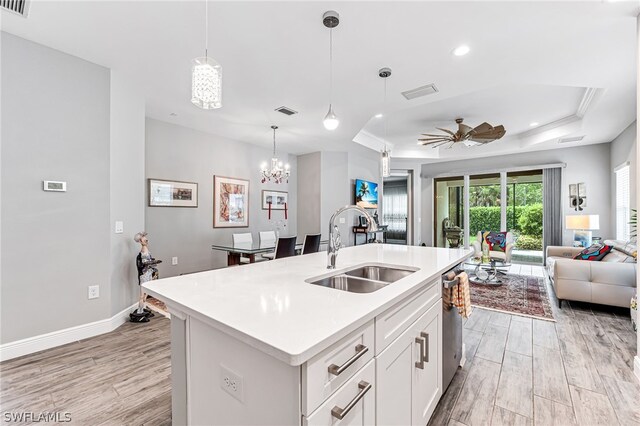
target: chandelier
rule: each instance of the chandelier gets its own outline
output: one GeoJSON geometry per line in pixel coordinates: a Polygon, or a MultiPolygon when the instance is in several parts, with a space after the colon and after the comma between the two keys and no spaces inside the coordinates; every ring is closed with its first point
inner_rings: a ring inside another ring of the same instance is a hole
{"type": "Polygon", "coordinates": [[[283,164],[276,156],[276,137],[275,135],[277,126],[272,125],[270,129],[273,129],[273,155],[271,159],[271,167],[267,168],[268,165],[265,161],[261,166],[261,182],[264,183],[272,181],[278,184],[284,181],[288,183],[288,179],[291,175],[290,166],[288,163],[283,165],[283,164]]]}
{"type": "Polygon", "coordinates": [[[208,58],[208,2],[205,0],[205,56],[196,58],[192,62],[192,96],[191,100],[194,105],[205,110],[222,108],[222,68],[220,64],[212,58],[208,58]]]}

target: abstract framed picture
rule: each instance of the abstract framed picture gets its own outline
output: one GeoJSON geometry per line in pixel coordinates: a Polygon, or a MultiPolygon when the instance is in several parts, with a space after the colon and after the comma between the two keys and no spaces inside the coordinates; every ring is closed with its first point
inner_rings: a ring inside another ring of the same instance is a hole
{"type": "Polygon", "coordinates": [[[281,191],[263,190],[262,193],[262,210],[269,210],[269,204],[271,204],[271,210],[284,210],[288,202],[288,192],[281,191]]]}
{"type": "Polygon", "coordinates": [[[151,207],[198,207],[198,183],[165,180],[157,179],[148,179],[148,188],[149,198],[148,205],[151,207]]]}
{"type": "Polygon", "coordinates": [[[249,181],[247,180],[220,176],[214,176],[214,191],[213,198],[214,202],[213,211],[214,218],[213,225],[214,228],[222,228],[245,227],[249,227],[249,181]]]}

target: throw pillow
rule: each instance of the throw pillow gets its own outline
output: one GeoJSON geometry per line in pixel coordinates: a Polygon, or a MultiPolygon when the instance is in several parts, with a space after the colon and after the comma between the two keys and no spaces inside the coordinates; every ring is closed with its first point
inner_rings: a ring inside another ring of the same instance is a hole
{"type": "Polygon", "coordinates": [[[612,246],[599,244],[594,244],[589,247],[583,250],[577,255],[573,258],[578,260],[597,261],[601,260],[612,250],[612,246]]]}
{"type": "Polygon", "coordinates": [[[485,243],[489,245],[489,250],[492,251],[505,252],[506,250],[507,232],[499,232],[487,231],[483,233],[483,239],[485,243]]]}

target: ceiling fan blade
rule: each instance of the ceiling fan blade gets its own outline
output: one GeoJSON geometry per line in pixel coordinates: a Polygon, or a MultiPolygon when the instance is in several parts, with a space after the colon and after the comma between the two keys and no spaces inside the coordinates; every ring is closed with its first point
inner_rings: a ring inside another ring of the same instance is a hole
{"type": "Polygon", "coordinates": [[[490,131],[479,133],[474,132],[470,139],[470,140],[480,142],[484,141],[489,142],[502,138],[506,133],[506,131],[502,125],[490,129],[490,131]]]}
{"type": "Polygon", "coordinates": [[[432,148],[436,148],[440,146],[448,143],[452,141],[448,140],[447,141],[443,141],[433,145],[432,148]]]}
{"type": "Polygon", "coordinates": [[[493,126],[486,122],[483,123],[473,129],[474,133],[482,133],[489,132],[493,130],[493,126]]]}
{"type": "Polygon", "coordinates": [[[449,135],[437,134],[421,134],[424,136],[441,137],[449,137],[449,135]]]}
{"type": "Polygon", "coordinates": [[[444,139],[420,139],[419,142],[422,145],[428,145],[440,143],[444,142],[444,143],[452,141],[450,139],[446,139],[442,138],[444,139]]]}
{"type": "Polygon", "coordinates": [[[468,133],[472,130],[473,130],[471,127],[463,123],[460,123],[458,132],[463,135],[467,134],[468,133]]]}
{"type": "Polygon", "coordinates": [[[451,135],[451,136],[455,136],[455,133],[447,129],[443,128],[437,128],[437,129],[447,133],[451,135]]]}

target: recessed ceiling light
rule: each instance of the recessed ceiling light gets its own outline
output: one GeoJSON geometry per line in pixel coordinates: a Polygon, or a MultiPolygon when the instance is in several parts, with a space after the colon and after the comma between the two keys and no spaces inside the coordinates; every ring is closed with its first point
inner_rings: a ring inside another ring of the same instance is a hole
{"type": "Polygon", "coordinates": [[[382,118],[383,116],[383,114],[381,113],[379,113],[375,115],[375,118],[382,118]]]}
{"type": "Polygon", "coordinates": [[[531,122],[530,125],[531,127],[535,127],[539,125],[539,123],[537,122],[531,122]]]}
{"type": "Polygon", "coordinates": [[[462,46],[459,46],[453,50],[453,55],[458,56],[463,56],[469,53],[471,51],[470,50],[469,46],[465,45],[460,45],[462,46]]]}

